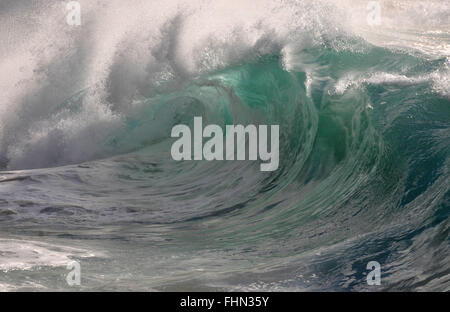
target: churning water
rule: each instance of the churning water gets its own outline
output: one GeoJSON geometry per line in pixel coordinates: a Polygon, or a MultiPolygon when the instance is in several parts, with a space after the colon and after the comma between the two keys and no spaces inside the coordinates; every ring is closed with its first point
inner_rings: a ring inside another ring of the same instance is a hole
{"type": "Polygon", "coordinates": [[[449,232],[450,194],[450,4],[445,1],[381,1],[381,25],[367,25],[366,1],[240,1],[81,1],[82,25],[75,27],[66,24],[65,1],[1,1],[0,6],[0,244],[0,290],[74,290],[66,284],[67,264],[74,259],[81,264],[82,290],[375,290],[366,284],[367,262],[379,261],[383,278],[377,290],[450,290],[449,232]],[[279,168],[273,172],[260,172],[258,161],[173,161],[170,155],[172,126],[191,123],[195,115],[210,124],[277,124],[280,128],[279,168]]]}

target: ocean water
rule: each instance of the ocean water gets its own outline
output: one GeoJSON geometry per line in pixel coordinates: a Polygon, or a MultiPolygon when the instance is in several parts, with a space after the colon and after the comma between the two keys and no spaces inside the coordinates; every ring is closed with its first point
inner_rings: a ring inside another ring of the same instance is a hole
{"type": "Polygon", "coordinates": [[[450,291],[449,219],[450,209],[450,4],[445,1],[380,1],[380,24],[368,24],[367,1],[257,1],[137,1],[81,1],[81,26],[67,25],[65,1],[1,1],[0,6],[0,153],[0,291],[93,291],[115,290],[138,291],[196,290],[287,291],[450,291]],[[202,116],[205,124],[276,124],[280,126],[280,167],[274,172],[260,172],[258,161],[173,161],[170,154],[171,144],[170,131],[175,124],[191,124],[194,116],[202,116]],[[381,286],[368,286],[366,264],[375,260],[381,265],[381,286]],[[81,266],[81,286],[70,286],[66,281],[68,263],[76,260],[81,266]]]}

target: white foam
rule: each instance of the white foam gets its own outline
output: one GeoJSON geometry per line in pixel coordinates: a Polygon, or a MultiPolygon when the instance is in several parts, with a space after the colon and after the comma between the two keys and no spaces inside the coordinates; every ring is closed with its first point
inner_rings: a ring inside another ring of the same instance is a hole
{"type": "MultiPolygon", "coordinates": [[[[11,239],[0,239],[0,271],[21,270],[29,270],[33,268],[47,266],[51,267],[66,266],[73,261],[72,257],[84,258],[87,257],[94,257],[95,254],[86,250],[56,245],[35,241],[11,239]]],[[[7,285],[0,286],[1,287],[8,289],[7,285]]]]}
{"type": "Polygon", "coordinates": [[[362,73],[358,74],[354,73],[350,74],[336,82],[334,88],[334,93],[338,94],[342,94],[350,88],[355,87],[357,88],[365,84],[391,84],[402,85],[404,86],[424,83],[429,82],[432,87],[434,92],[438,93],[446,97],[450,97],[450,90],[449,83],[450,71],[446,70],[438,70],[429,74],[414,76],[408,76],[401,74],[396,74],[384,72],[378,72],[367,75],[362,73]]]}

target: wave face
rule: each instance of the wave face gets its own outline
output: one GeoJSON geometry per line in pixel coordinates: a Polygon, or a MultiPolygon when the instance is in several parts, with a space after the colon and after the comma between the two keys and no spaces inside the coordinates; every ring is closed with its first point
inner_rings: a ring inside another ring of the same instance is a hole
{"type": "Polygon", "coordinates": [[[65,24],[63,5],[39,1],[1,1],[0,18],[7,27],[0,29],[0,73],[0,169],[0,290],[59,290],[68,288],[63,277],[67,260],[76,259],[83,268],[82,290],[427,290],[450,291],[449,226],[450,198],[450,46],[449,5],[439,1],[381,1],[383,23],[375,27],[366,25],[366,1],[342,1],[337,5],[327,1],[263,1],[256,7],[253,1],[175,1],[134,1],[82,2],[82,25],[74,28],[65,24]],[[280,124],[280,166],[275,172],[260,172],[258,161],[174,162],[170,155],[170,131],[175,124],[191,124],[194,116],[202,116],[205,124],[280,124]],[[367,262],[379,261],[382,272],[381,286],[367,286],[367,262]]]}

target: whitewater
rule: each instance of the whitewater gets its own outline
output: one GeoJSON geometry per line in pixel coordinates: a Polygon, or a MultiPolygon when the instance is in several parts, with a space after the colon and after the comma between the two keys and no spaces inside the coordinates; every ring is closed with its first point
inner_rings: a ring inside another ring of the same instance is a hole
{"type": "Polygon", "coordinates": [[[30,0],[0,0],[0,257],[0,291],[98,290],[163,291],[221,290],[258,291],[450,291],[450,4],[442,0],[380,0],[381,24],[369,25],[366,0],[266,1],[225,0],[209,1],[81,0],[81,26],[67,25],[67,1],[30,0]],[[191,125],[195,117],[224,128],[228,125],[279,125],[279,165],[275,171],[260,171],[261,161],[174,161],[171,156],[171,129],[178,124],[191,125]],[[81,285],[72,287],[66,283],[67,265],[75,260],[82,267],[81,285]],[[381,286],[367,285],[367,265],[371,260],[381,264],[381,286]]]}

